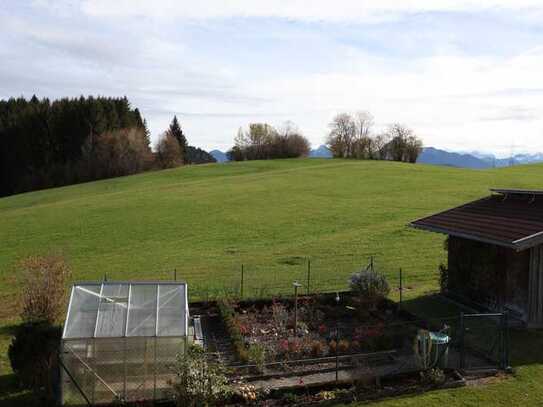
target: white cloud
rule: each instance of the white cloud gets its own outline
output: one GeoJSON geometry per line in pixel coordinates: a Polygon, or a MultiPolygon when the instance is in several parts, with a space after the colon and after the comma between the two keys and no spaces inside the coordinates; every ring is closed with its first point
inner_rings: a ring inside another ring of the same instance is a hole
{"type": "Polygon", "coordinates": [[[414,128],[428,145],[458,149],[509,150],[513,140],[518,149],[543,150],[543,87],[540,80],[543,63],[543,39],[540,31],[517,20],[529,16],[534,22],[541,16],[540,1],[376,1],[372,2],[348,1],[283,1],[275,2],[245,1],[85,1],[62,7],[63,1],[38,0],[33,7],[22,7],[15,1],[7,12],[0,9],[0,35],[7,39],[0,44],[0,96],[77,96],[81,94],[124,95],[145,114],[155,137],[164,130],[175,113],[179,116],[191,143],[207,148],[228,148],[238,127],[254,121],[266,121],[276,125],[288,119],[295,121],[315,145],[322,144],[331,118],[339,111],[371,110],[379,128],[397,120],[414,128]],[[422,12],[438,13],[420,17],[422,12]],[[232,22],[229,17],[245,17],[232,22]],[[263,20],[254,17],[277,17],[263,20]],[[446,11],[465,12],[458,15],[446,11]]]}
{"type": "Polygon", "coordinates": [[[83,10],[90,15],[97,16],[123,17],[130,16],[150,16],[162,18],[212,19],[217,18],[246,17],[273,17],[309,21],[315,20],[336,21],[360,21],[389,19],[398,14],[411,14],[425,12],[478,11],[498,8],[515,10],[541,8],[541,2],[537,0],[380,0],[361,1],[357,0],[341,0],[337,1],[321,0],[314,0],[310,2],[303,0],[284,0],[266,1],[244,0],[204,0],[195,2],[191,1],[165,0],[151,2],[146,0],[85,0],[83,4],[83,10]]]}

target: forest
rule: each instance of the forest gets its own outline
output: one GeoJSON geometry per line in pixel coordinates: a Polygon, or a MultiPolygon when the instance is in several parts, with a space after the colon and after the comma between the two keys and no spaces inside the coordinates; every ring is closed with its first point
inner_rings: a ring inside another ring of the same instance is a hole
{"type": "Polygon", "coordinates": [[[137,108],[133,108],[127,98],[95,97],[64,98],[52,101],[46,98],[40,99],[35,96],[28,100],[23,97],[0,101],[0,197],[27,191],[137,173],[158,168],[215,161],[208,153],[195,147],[189,146],[176,117],[161,139],[177,135],[169,146],[176,156],[171,162],[164,164],[151,149],[150,134],[145,121],[137,108]]]}

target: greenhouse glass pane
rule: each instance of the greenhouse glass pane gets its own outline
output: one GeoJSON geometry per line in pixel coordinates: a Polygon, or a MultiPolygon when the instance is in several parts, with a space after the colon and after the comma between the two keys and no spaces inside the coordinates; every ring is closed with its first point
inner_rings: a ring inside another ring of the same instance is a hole
{"type": "Polygon", "coordinates": [[[101,286],[97,284],[92,285],[77,285],[72,288],[72,293],[70,302],[68,315],[65,324],[64,338],[76,338],[93,337],[95,329],[100,296],[100,290],[101,286]]]}
{"type": "Polygon", "coordinates": [[[186,311],[185,294],[185,285],[165,285],[159,285],[158,306],[157,336],[185,336],[185,315],[186,311]]]}
{"type": "Polygon", "coordinates": [[[98,311],[98,315],[96,325],[96,337],[122,337],[124,334],[126,323],[128,300],[129,285],[125,284],[104,284],[101,294],[101,299],[98,311]]]}
{"type": "Polygon", "coordinates": [[[155,336],[156,332],[157,289],[157,284],[133,284],[131,287],[126,336],[155,336]]]}

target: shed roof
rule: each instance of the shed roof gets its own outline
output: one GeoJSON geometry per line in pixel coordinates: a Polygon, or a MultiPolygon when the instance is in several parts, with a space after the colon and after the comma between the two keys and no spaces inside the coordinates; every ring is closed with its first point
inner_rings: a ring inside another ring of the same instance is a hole
{"type": "Polygon", "coordinates": [[[493,189],[490,196],[411,222],[410,226],[417,228],[511,248],[520,251],[543,243],[543,191],[527,190],[493,189]]]}
{"type": "Polygon", "coordinates": [[[88,338],[140,337],[160,337],[185,336],[187,331],[188,316],[187,283],[175,282],[112,282],[77,283],[73,285],[63,334],[63,339],[88,338]]]}

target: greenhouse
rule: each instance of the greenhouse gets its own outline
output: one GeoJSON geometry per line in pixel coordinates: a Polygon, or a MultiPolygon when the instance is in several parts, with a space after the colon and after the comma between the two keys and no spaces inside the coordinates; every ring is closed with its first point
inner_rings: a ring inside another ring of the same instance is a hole
{"type": "Polygon", "coordinates": [[[161,400],[169,398],[170,381],[173,377],[172,367],[178,355],[183,353],[186,346],[189,316],[186,283],[176,282],[101,282],[97,283],[77,283],[72,288],[61,345],[62,399],[64,404],[100,404],[123,400],[128,401],[161,400]]]}

